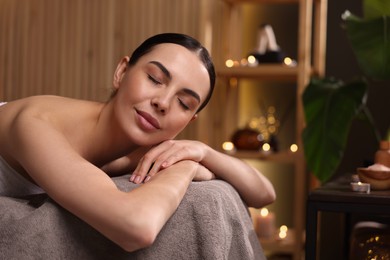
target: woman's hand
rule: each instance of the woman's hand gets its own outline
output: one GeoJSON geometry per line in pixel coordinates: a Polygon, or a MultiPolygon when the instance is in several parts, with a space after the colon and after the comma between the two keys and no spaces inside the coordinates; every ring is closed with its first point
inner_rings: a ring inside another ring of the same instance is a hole
{"type": "MultiPolygon", "coordinates": [[[[197,141],[183,140],[169,140],[163,142],[149,150],[140,160],[130,179],[130,181],[137,183],[146,182],[157,173],[161,170],[167,168],[176,163],[183,160],[191,160],[197,162],[201,162],[205,155],[205,144],[197,141]]],[[[198,171],[197,175],[195,176],[195,180],[206,180],[216,178],[206,167],[202,166],[198,171]]]]}
{"type": "Polygon", "coordinates": [[[199,164],[191,180],[209,180],[217,177],[217,178],[225,181],[232,185],[238,192],[248,206],[259,208],[271,203],[275,200],[276,196],[272,183],[259,171],[245,162],[241,160],[215,150],[205,144],[198,141],[182,140],[171,140],[160,143],[148,151],[139,162],[130,179],[134,183],[146,182],[159,172],[174,165],[182,161],[192,161],[199,164]]]}

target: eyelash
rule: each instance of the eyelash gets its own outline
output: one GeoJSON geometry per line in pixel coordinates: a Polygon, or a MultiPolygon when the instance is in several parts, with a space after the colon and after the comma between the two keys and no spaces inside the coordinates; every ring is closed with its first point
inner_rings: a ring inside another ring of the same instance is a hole
{"type": "Polygon", "coordinates": [[[179,97],[178,99],[179,103],[185,110],[189,110],[190,109],[179,97]]]}
{"type": "Polygon", "coordinates": [[[149,81],[150,79],[154,84],[159,85],[161,85],[161,82],[160,82],[150,75],[148,74],[149,81]]]}

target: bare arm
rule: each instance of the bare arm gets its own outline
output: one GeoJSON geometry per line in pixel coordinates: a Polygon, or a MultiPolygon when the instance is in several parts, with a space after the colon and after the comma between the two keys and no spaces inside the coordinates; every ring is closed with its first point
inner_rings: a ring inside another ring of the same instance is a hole
{"type": "Polygon", "coordinates": [[[104,166],[100,168],[110,176],[117,176],[130,173],[132,171],[136,168],[138,163],[140,160],[144,155],[151,147],[141,147],[126,156],[121,157],[104,165],[104,166]]]}
{"type": "Polygon", "coordinates": [[[214,150],[207,146],[207,153],[201,163],[212,171],[216,173],[218,177],[232,184],[238,191],[246,203],[250,206],[259,208],[274,202],[276,196],[274,188],[272,184],[263,174],[253,167],[241,160],[219,152],[214,150]]]}
{"type": "Polygon", "coordinates": [[[245,202],[250,206],[257,207],[262,207],[273,202],[276,197],[274,187],[267,178],[257,170],[241,160],[219,152],[200,142],[183,140],[179,141],[170,140],[163,143],[150,150],[141,160],[134,173],[135,176],[141,176],[141,181],[145,176],[147,171],[152,163],[154,163],[153,168],[149,171],[149,176],[155,176],[158,171],[166,168],[181,160],[193,160],[200,163],[217,176],[217,177],[226,181],[233,185],[240,194],[245,202]]]}
{"type": "Polygon", "coordinates": [[[183,197],[199,165],[192,161],[182,161],[163,171],[151,181],[128,193],[119,191],[113,182],[104,172],[87,161],[74,151],[65,137],[45,121],[23,114],[17,117],[9,131],[10,136],[8,144],[10,148],[12,156],[18,160],[36,182],[56,201],[65,208],[92,226],[107,237],[128,251],[133,251],[152,244],[160,230],[176,209],[183,197]]]}

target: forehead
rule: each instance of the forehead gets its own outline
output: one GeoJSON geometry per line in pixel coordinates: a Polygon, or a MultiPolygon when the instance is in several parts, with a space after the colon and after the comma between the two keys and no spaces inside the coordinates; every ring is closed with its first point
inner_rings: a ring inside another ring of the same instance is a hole
{"type": "Polygon", "coordinates": [[[200,96],[202,101],[205,99],[210,89],[210,81],[208,72],[205,66],[196,53],[178,44],[165,43],[154,46],[149,52],[139,59],[138,63],[141,65],[146,65],[153,61],[157,61],[167,68],[172,76],[172,80],[183,87],[190,88],[196,91],[200,96]]]}

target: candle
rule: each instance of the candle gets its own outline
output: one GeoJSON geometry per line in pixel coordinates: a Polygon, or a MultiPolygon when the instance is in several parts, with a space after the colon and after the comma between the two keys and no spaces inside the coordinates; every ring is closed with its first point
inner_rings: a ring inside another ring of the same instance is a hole
{"type": "Polygon", "coordinates": [[[256,226],[256,230],[257,234],[260,238],[273,238],[275,233],[275,215],[266,208],[262,208],[260,212],[260,213],[257,214],[256,226]]]}
{"type": "Polygon", "coordinates": [[[356,182],[352,182],[351,185],[352,190],[357,192],[361,192],[370,193],[370,184],[368,183],[356,182]]]}
{"type": "Polygon", "coordinates": [[[286,238],[287,236],[288,229],[286,225],[282,225],[279,230],[279,235],[278,233],[279,239],[280,240],[282,240],[286,238]]]}

